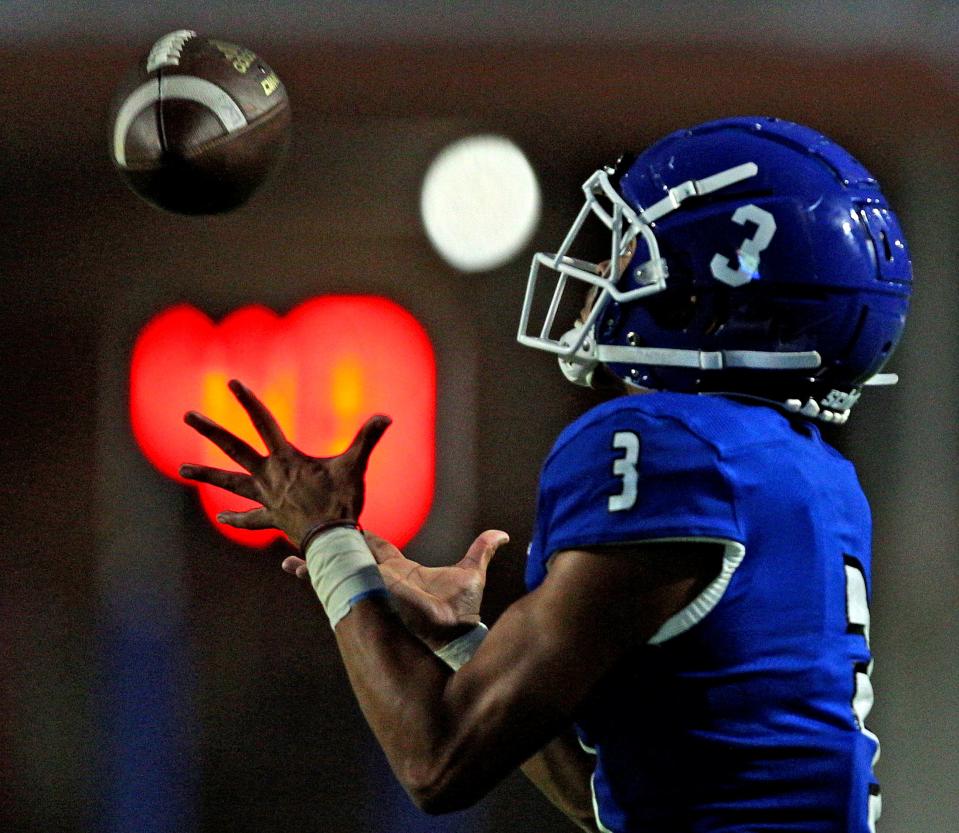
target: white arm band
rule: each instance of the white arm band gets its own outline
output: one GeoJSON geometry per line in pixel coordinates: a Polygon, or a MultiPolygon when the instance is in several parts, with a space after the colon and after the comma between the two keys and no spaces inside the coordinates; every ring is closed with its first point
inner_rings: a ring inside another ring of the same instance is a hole
{"type": "Polygon", "coordinates": [[[311,582],[333,628],[351,609],[354,604],[373,595],[387,595],[387,591],[374,558],[362,534],[357,528],[337,527],[319,534],[310,542],[305,555],[311,582]]]}
{"type": "Polygon", "coordinates": [[[469,631],[434,652],[443,661],[456,672],[471,659],[488,633],[488,629],[483,623],[479,623],[469,631]]]}

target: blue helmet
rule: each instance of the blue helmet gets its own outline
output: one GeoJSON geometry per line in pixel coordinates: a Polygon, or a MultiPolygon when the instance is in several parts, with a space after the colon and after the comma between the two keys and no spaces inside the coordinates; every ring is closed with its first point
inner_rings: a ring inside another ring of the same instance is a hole
{"type": "Polygon", "coordinates": [[[714,121],[669,135],[640,155],[595,172],[583,186],[586,202],[557,253],[537,253],[533,259],[518,336],[520,342],[556,354],[568,379],[588,384],[600,363],[622,380],[640,387],[685,392],[730,392],[776,402],[793,411],[830,422],[843,423],[865,384],[894,384],[896,376],[880,372],[902,335],[911,291],[911,262],[900,224],[871,174],[845,150],[810,128],[774,118],[742,117],[714,121]],[[594,299],[574,326],[557,339],[551,336],[562,296],[570,281],[591,285],[594,299]],[[598,217],[611,235],[608,261],[601,264],[570,255],[588,217],[598,217]],[[539,334],[530,334],[532,312],[543,270],[555,273],[556,283],[539,334]]]}

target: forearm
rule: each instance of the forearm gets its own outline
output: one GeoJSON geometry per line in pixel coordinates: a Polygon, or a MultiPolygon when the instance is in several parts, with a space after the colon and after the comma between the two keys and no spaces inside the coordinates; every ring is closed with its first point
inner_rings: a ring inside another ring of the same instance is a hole
{"type": "Polygon", "coordinates": [[[555,732],[555,726],[544,726],[544,715],[550,712],[535,698],[511,695],[516,691],[512,670],[502,659],[501,650],[494,649],[455,674],[403,626],[382,599],[371,599],[358,604],[336,627],[337,641],[357,700],[401,784],[420,808],[432,813],[450,812],[475,803],[555,732]]]}
{"type": "Polygon", "coordinates": [[[445,702],[446,688],[452,672],[400,623],[383,600],[371,599],[360,603],[335,627],[336,639],[354,693],[365,717],[386,755],[399,781],[417,804],[423,804],[433,777],[430,770],[443,753],[442,746],[449,733],[448,709],[445,702]]]}
{"type": "MultiPolygon", "coordinates": [[[[497,651],[486,651],[487,663],[468,662],[469,668],[455,674],[402,623],[387,602],[385,584],[367,544],[356,529],[338,525],[313,538],[307,547],[307,563],[311,582],[335,632],[348,675],[359,704],[402,785],[417,804],[431,813],[458,809],[472,804],[556,731],[542,726],[534,739],[522,741],[529,730],[511,728],[511,722],[526,720],[537,711],[528,694],[539,692],[535,686],[528,691],[515,674],[515,664],[503,663],[502,652],[515,644],[506,633],[507,643],[497,651]]],[[[529,720],[530,727],[543,721],[529,720]]],[[[540,716],[549,712],[539,707],[540,716]]]]}
{"type": "MultiPolygon", "coordinates": [[[[330,533],[324,541],[309,548],[308,561],[315,589],[334,625],[338,644],[358,702],[402,785],[420,807],[430,812],[447,812],[471,805],[569,725],[571,716],[600,676],[605,674],[622,652],[620,640],[600,640],[608,632],[622,633],[630,618],[625,614],[597,618],[595,605],[568,589],[581,587],[591,574],[583,561],[571,557],[564,562],[572,565],[554,573],[561,578],[546,583],[510,606],[469,660],[455,674],[401,623],[382,594],[382,581],[371,590],[359,590],[353,577],[366,575],[354,532],[330,533]]],[[[586,818],[585,773],[567,804],[580,820],[586,818]]],[[[556,753],[546,759],[546,780],[559,781],[556,753]]]]}
{"type": "Polygon", "coordinates": [[[526,776],[546,798],[582,829],[590,833],[599,833],[594,814],[590,781],[596,760],[581,748],[573,731],[569,729],[560,734],[522,765],[521,769],[526,776]]]}
{"type": "Polygon", "coordinates": [[[448,812],[472,805],[569,723],[569,711],[582,694],[575,686],[557,687],[554,682],[568,662],[565,652],[544,650],[543,643],[555,629],[529,616],[527,598],[509,608],[469,662],[455,674],[401,624],[384,599],[370,599],[356,605],[336,626],[337,640],[354,692],[398,779],[416,803],[427,812],[448,812]]]}

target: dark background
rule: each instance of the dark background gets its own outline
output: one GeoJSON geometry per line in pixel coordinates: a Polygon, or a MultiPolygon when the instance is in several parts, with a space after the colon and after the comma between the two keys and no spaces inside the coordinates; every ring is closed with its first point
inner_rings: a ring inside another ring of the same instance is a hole
{"type": "Polygon", "coordinates": [[[914,256],[917,292],[907,335],[889,367],[903,377],[898,388],[868,391],[847,427],[828,436],[856,462],[876,515],[873,619],[876,701],[870,726],[882,739],[883,833],[940,833],[959,815],[954,779],[957,768],[957,402],[959,93],[953,4],[675,4],[674,11],[596,2],[533,9],[519,4],[272,4],[171,4],[160,12],[136,3],[91,3],[78,10],[36,2],[0,6],[0,251],[3,459],[0,729],[0,829],[14,831],[469,831],[573,829],[516,775],[472,811],[441,819],[419,815],[402,796],[353,701],[328,627],[310,591],[278,570],[283,548],[258,552],[228,544],[204,519],[193,494],[156,474],[134,444],[126,415],[129,352],[140,326],[175,301],[189,301],[215,318],[257,301],[283,314],[308,297],[337,292],[382,293],[416,314],[430,334],[438,360],[437,493],[431,518],[407,551],[431,564],[455,559],[483,527],[506,528],[514,540],[494,561],[485,611],[490,622],[520,588],[538,467],[559,429],[596,399],[566,384],[549,358],[517,346],[513,339],[531,251],[555,246],[578,207],[582,179],[625,148],[638,149],[672,129],[722,115],[763,112],[812,124],[845,145],[877,175],[902,217],[914,256]],[[161,34],[185,26],[237,40],[264,55],[285,81],[294,106],[294,138],[286,164],[246,208],[220,219],[188,219],[161,214],[130,195],[113,170],[106,146],[108,104],[117,79],[161,34]],[[507,134],[525,150],[541,181],[544,217],[527,251],[503,269],[466,277],[442,263],[422,232],[417,205],[422,177],[433,156],[451,140],[476,132],[507,134]]]}

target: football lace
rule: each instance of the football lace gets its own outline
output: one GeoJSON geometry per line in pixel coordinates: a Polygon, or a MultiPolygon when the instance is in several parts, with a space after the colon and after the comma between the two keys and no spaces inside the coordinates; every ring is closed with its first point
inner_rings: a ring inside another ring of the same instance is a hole
{"type": "Polygon", "coordinates": [[[186,43],[191,39],[196,36],[196,32],[192,30],[176,30],[162,37],[155,42],[147,57],[147,71],[151,72],[164,67],[175,66],[179,64],[182,51],[186,43]]]}

